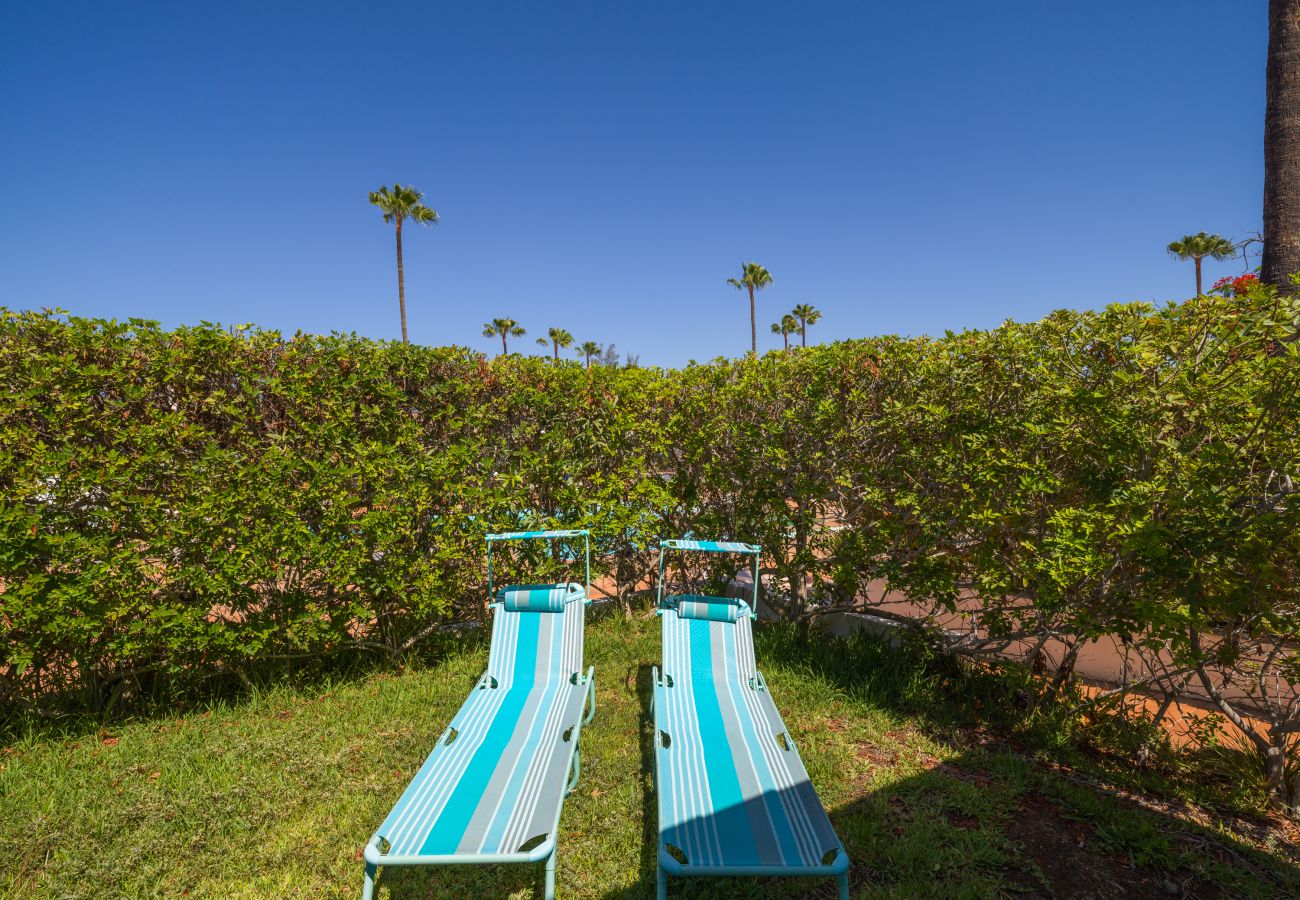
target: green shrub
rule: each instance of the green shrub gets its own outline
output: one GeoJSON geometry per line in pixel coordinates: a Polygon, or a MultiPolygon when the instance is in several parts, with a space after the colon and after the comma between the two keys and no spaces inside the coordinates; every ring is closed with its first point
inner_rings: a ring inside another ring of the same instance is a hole
{"type": "MultiPolygon", "coordinates": [[[[1107,634],[1129,637],[1138,652],[1160,652],[1203,685],[1236,684],[1216,697],[1229,721],[1247,699],[1269,724],[1235,722],[1261,754],[1275,753],[1300,726],[1300,702],[1250,685],[1300,682],[1293,637],[1298,629],[1300,366],[1290,336],[1300,324],[1296,302],[1262,287],[1243,297],[1201,297],[1180,305],[1129,304],[929,339],[878,338],[667,371],[598,367],[367,340],[200,327],[164,331],[155,324],[4,312],[0,321],[0,702],[36,705],[77,692],[85,706],[100,707],[142,680],[244,672],[272,660],[361,648],[404,654],[447,620],[481,616],[485,584],[481,537],[490,530],[558,525],[593,528],[596,573],[611,573],[624,606],[652,575],[655,540],[688,533],[761,542],[766,599],[793,618],[864,600],[872,582],[903,593],[936,615],[961,612],[973,628],[938,636],[949,651],[977,655],[1058,639],[1068,648],[1055,673],[1063,685],[1078,647],[1107,634]]],[[[534,553],[529,561],[560,578],[566,559],[534,553]]],[[[1286,760],[1269,770],[1278,791],[1286,760]]]]}

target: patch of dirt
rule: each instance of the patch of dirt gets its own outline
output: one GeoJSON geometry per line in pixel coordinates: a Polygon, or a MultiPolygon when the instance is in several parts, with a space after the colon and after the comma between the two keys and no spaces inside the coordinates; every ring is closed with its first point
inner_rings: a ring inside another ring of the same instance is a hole
{"type": "Polygon", "coordinates": [[[977,830],[980,826],[980,822],[978,818],[971,816],[964,815],[952,810],[945,810],[943,814],[948,823],[954,827],[964,830],[972,831],[977,830]]]}
{"type": "Polygon", "coordinates": [[[858,757],[867,761],[877,767],[892,767],[896,761],[896,755],[890,751],[881,748],[871,744],[857,744],[856,751],[858,757]]]}
{"type": "Polygon", "coordinates": [[[996,779],[992,776],[985,772],[962,767],[951,762],[944,762],[935,767],[935,771],[954,779],[973,784],[978,787],[986,788],[996,784],[996,779]]]}
{"type": "Polygon", "coordinates": [[[905,803],[898,796],[891,796],[888,800],[888,804],[890,808],[891,818],[892,823],[890,827],[891,832],[896,836],[902,836],[904,829],[902,823],[902,819],[911,815],[905,803]]]}
{"type": "Polygon", "coordinates": [[[1196,900],[1215,900],[1219,895],[1218,889],[1195,878],[1130,866],[1123,858],[1094,848],[1091,831],[1087,826],[1065,820],[1051,801],[1039,794],[1030,794],[1023,798],[1004,834],[1021,846],[1023,854],[1042,872],[1043,880],[1031,871],[1017,870],[1008,873],[1008,879],[1020,889],[1020,896],[1035,898],[1061,898],[1065,900],[1108,900],[1132,897],[1192,898],[1196,900]]]}

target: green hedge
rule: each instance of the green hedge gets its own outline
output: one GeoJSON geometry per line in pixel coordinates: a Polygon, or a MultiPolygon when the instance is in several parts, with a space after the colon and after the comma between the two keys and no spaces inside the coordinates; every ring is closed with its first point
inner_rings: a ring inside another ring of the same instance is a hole
{"type": "MultiPolygon", "coordinates": [[[[1300,507],[1291,499],[1300,469],[1300,393],[1295,302],[1264,289],[1247,298],[1205,298],[1160,308],[1138,303],[935,338],[863,340],[675,370],[587,368],[538,358],[487,359],[467,350],[203,326],[166,331],[153,324],[6,312],[0,322],[0,702],[33,705],[74,690],[95,707],[140,674],[236,672],[275,659],[365,645],[400,653],[445,621],[482,614],[484,532],[516,525],[590,526],[598,539],[598,569],[615,573],[623,599],[648,576],[654,540],[687,532],[762,542],[770,602],[794,615],[853,601],[876,578],[941,611],[969,591],[981,599],[978,652],[1001,640],[1059,635],[1070,644],[1117,633],[1220,672],[1248,652],[1247,642],[1296,634],[1300,507]],[[1194,653],[1204,631],[1217,635],[1214,652],[1194,653]]],[[[1288,648],[1274,657],[1296,679],[1295,654],[1288,648]]]]}
{"type": "Polygon", "coordinates": [[[662,507],[664,487],[641,458],[634,427],[650,372],[552,367],[525,359],[491,365],[475,354],[339,336],[281,338],[278,334],[203,326],[168,332],[142,320],[121,323],[6,312],[0,328],[0,632],[5,674],[0,702],[35,702],[73,688],[94,706],[107,701],[124,679],[146,673],[241,671],[260,660],[320,654],[342,646],[371,645],[401,651],[450,615],[472,615],[483,600],[482,535],[529,510],[546,510],[601,529],[620,525],[623,499],[636,495],[662,507]]]}

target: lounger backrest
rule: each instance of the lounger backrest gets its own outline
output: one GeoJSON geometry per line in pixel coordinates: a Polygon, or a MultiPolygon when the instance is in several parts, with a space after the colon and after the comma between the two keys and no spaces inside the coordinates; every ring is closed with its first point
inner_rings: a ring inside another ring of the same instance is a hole
{"type": "Polygon", "coordinates": [[[504,689],[516,684],[541,684],[578,678],[582,670],[585,592],[577,585],[527,585],[504,588],[498,593],[499,601],[493,604],[494,616],[488,671],[491,684],[504,689]]]}
{"type": "Polygon", "coordinates": [[[740,611],[728,612],[724,598],[705,598],[691,597],[691,603],[664,610],[663,615],[672,619],[665,622],[663,672],[674,680],[681,681],[697,678],[726,679],[747,686],[755,675],[755,667],[750,616],[747,607],[739,603],[740,611]]]}

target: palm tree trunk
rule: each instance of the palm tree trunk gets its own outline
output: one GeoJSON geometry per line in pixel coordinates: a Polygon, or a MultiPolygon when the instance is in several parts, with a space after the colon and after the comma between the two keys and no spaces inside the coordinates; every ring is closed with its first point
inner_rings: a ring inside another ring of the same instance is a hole
{"type": "Polygon", "coordinates": [[[754,292],[752,283],[748,288],[751,319],[751,352],[756,355],[756,316],[754,292]]]}
{"type": "Polygon", "coordinates": [[[400,217],[396,221],[396,249],[398,276],[399,300],[402,339],[404,343],[409,343],[406,310],[404,296],[404,279],[402,237],[402,221],[400,217]]]}
{"type": "Polygon", "coordinates": [[[1267,54],[1263,223],[1263,250],[1261,264],[1261,280],[1287,292],[1293,291],[1289,276],[1300,271],[1300,0],[1269,0],[1269,41],[1267,54]]]}
{"type": "Polygon", "coordinates": [[[1202,257],[1194,257],[1196,285],[1196,295],[1199,296],[1202,294],[1202,257]]]}
{"type": "Polygon", "coordinates": [[[783,330],[782,333],[784,348],[784,352],[788,353],[789,347],[788,334],[789,333],[783,330]]]}
{"type": "Polygon", "coordinates": [[[801,347],[806,349],[806,333],[807,321],[801,318],[800,335],[801,333],[801,347]]]}
{"type": "Polygon", "coordinates": [[[553,357],[555,362],[558,362],[558,347],[559,349],[558,341],[553,341],[553,357]]]}
{"type": "Polygon", "coordinates": [[[501,336],[503,347],[502,355],[508,355],[507,340],[507,334],[502,331],[501,336]]]}

